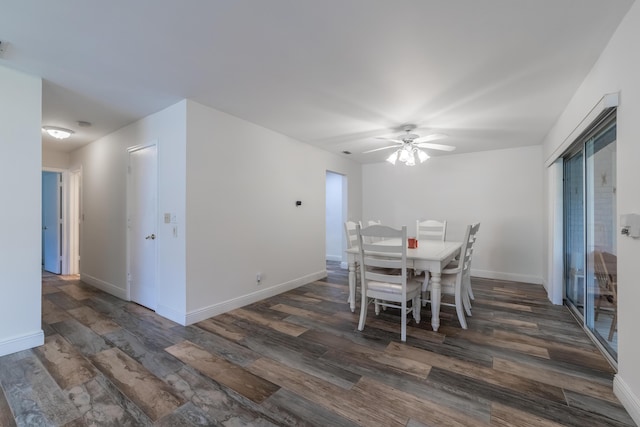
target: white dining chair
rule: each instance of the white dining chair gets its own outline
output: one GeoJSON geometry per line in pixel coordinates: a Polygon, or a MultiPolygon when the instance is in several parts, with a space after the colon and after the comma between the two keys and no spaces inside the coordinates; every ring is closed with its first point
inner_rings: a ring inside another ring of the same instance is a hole
{"type": "Polygon", "coordinates": [[[597,321],[601,311],[605,311],[602,306],[603,299],[606,305],[612,306],[612,319],[609,331],[608,341],[612,341],[614,334],[617,330],[617,280],[615,272],[610,272],[607,264],[617,266],[617,256],[599,251],[593,251],[590,256],[594,271],[594,276],[598,284],[597,300],[595,310],[594,321],[597,321]],[[605,255],[606,255],[609,262],[605,261],[605,255]]]}
{"type": "MultiPolygon", "coordinates": [[[[421,240],[445,241],[447,221],[429,220],[422,221],[418,220],[416,222],[416,237],[418,241],[418,245],[421,240]]],[[[415,270],[415,275],[420,275],[424,272],[421,270],[415,270]]],[[[429,274],[427,271],[426,275],[428,278],[429,274]]],[[[423,306],[425,303],[423,300],[423,306]]]]}
{"type": "Polygon", "coordinates": [[[361,275],[361,303],[358,330],[363,331],[366,322],[368,305],[374,301],[377,315],[379,306],[396,308],[400,309],[401,325],[401,341],[406,341],[406,332],[407,314],[411,310],[416,323],[420,322],[420,300],[421,282],[409,276],[407,270],[407,233],[406,226],[397,229],[381,225],[375,225],[363,228],[358,225],[357,229],[361,275]],[[389,239],[393,238],[398,239],[398,245],[378,245],[366,242],[367,238],[389,239]],[[411,300],[411,307],[407,304],[411,300]]]}
{"type": "MultiPolygon", "coordinates": [[[[454,303],[449,303],[441,302],[441,306],[455,306],[460,325],[463,329],[467,329],[467,324],[465,316],[465,311],[470,315],[469,291],[466,286],[471,282],[466,280],[469,274],[475,236],[479,228],[479,223],[467,226],[461,249],[460,256],[455,265],[450,265],[441,272],[441,295],[454,295],[454,303]]],[[[431,300],[426,298],[426,294],[430,292],[432,284],[430,280],[425,280],[426,286],[423,285],[423,300],[428,302],[431,300]]]]}
{"type": "Polygon", "coordinates": [[[436,240],[445,241],[447,221],[429,220],[422,221],[418,220],[416,223],[416,237],[418,241],[423,240],[436,240]]]}
{"type": "Polygon", "coordinates": [[[469,246],[467,250],[471,252],[469,262],[469,267],[465,273],[463,277],[463,285],[466,290],[463,301],[468,315],[471,315],[471,301],[475,299],[472,288],[471,279],[471,263],[473,258],[473,254],[475,246],[477,239],[477,234],[479,230],[480,223],[473,223],[472,226],[472,233],[470,236],[470,242],[469,246]]]}
{"type": "Polygon", "coordinates": [[[346,237],[347,247],[349,249],[357,246],[357,230],[356,228],[358,224],[357,222],[349,220],[344,223],[345,237],[346,237]]]}
{"type": "MultiPolygon", "coordinates": [[[[357,227],[359,222],[349,220],[344,223],[344,227],[345,235],[346,239],[347,249],[356,248],[358,244],[357,227]]],[[[355,280],[356,294],[357,292],[357,288],[360,281],[360,271],[359,264],[357,261],[354,266],[355,270],[355,280]]],[[[351,292],[348,298],[346,303],[351,303],[351,292]]],[[[354,296],[354,304],[358,300],[354,296]]]]}
{"type": "MultiPolygon", "coordinates": [[[[382,225],[381,220],[369,220],[366,222],[366,226],[378,225],[382,225]]],[[[367,238],[368,242],[372,243],[378,241],[380,241],[380,239],[372,238],[367,238]]],[[[361,228],[364,228],[365,226],[361,221],[360,224],[361,228]]]]}

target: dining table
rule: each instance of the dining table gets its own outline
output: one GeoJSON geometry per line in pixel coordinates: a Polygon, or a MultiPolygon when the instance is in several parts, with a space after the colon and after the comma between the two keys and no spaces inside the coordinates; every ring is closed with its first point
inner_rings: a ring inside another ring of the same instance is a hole
{"type": "MultiPolygon", "coordinates": [[[[431,305],[432,315],[431,324],[434,331],[437,331],[440,325],[439,313],[440,311],[441,289],[441,271],[460,253],[462,242],[450,241],[420,240],[416,248],[407,248],[407,268],[419,271],[429,272],[431,276],[431,305]]],[[[355,246],[346,250],[348,260],[349,280],[349,294],[348,301],[351,311],[355,313],[356,303],[356,267],[360,254],[359,246],[355,246]]],[[[386,239],[375,243],[375,245],[389,245],[396,246],[400,243],[399,239],[386,239]]],[[[390,256],[389,253],[381,252],[379,256],[390,256]]],[[[428,277],[426,273],[424,277],[428,277]]]]}

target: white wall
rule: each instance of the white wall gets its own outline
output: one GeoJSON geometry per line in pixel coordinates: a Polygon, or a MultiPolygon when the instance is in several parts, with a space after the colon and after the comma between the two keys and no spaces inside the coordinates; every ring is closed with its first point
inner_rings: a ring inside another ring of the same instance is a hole
{"type": "Polygon", "coordinates": [[[187,270],[189,323],[316,279],[325,276],[325,186],[327,169],[348,177],[350,215],[360,215],[361,169],[357,163],[188,100],[187,191],[187,270]],[[256,284],[257,272],[263,273],[261,285],[256,284]],[[302,201],[302,206],[295,207],[296,200],[302,201]]]}
{"type": "Polygon", "coordinates": [[[415,235],[415,220],[434,219],[447,220],[447,240],[462,240],[466,225],[475,222],[481,222],[472,270],[472,274],[476,276],[534,283],[542,283],[543,271],[543,185],[542,150],[541,146],[528,147],[466,154],[432,157],[425,163],[411,167],[381,163],[363,166],[363,210],[365,218],[379,218],[384,223],[396,226],[407,225],[409,234],[415,235]]]}
{"type": "Polygon", "coordinates": [[[191,323],[322,277],[325,273],[325,176],[327,169],[350,176],[349,203],[354,215],[361,215],[361,170],[358,164],[191,101],[186,100],[109,135],[71,154],[70,168],[83,167],[82,279],[121,298],[126,298],[126,182],[127,148],[155,140],[158,144],[159,169],[158,268],[158,313],[180,323],[191,323]],[[163,224],[164,212],[177,216],[178,237],[173,236],[173,224],[163,224]],[[264,276],[260,287],[255,283],[258,271],[264,276]],[[295,200],[302,200],[302,206],[296,207],[295,200]]]}
{"type": "Polygon", "coordinates": [[[69,153],[65,152],[56,151],[48,149],[42,148],[42,168],[69,169],[70,157],[69,153]]]}
{"type": "Polygon", "coordinates": [[[325,245],[326,259],[332,261],[342,261],[344,253],[343,242],[344,231],[343,204],[343,176],[332,172],[328,171],[326,177],[326,241],[325,245]]]}
{"type": "Polygon", "coordinates": [[[158,148],[158,237],[157,241],[158,261],[158,313],[178,322],[184,321],[186,303],[185,240],[184,228],[185,210],[186,100],[115,132],[71,154],[70,168],[74,169],[82,166],[83,174],[82,192],[84,221],[82,225],[81,246],[81,278],[87,282],[121,298],[127,298],[126,269],[126,207],[128,147],[149,143],[155,141],[158,148]],[[179,237],[173,237],[172,224],[163,224],[163,213],[176,214],[179,237]]]}
{"type": "Polygon", "coordinates": [[[5,208],[0,210],[0,223],[4,225],[0,242],[0,293],[0,356],[43,344],[44,336],[41,327],[41,160],[41,98],[42,88],[41,79],[0,67],[0,188],[0,197],[5,208]]]}
{"type": "MultiPolygon", "coordinates": [[[[640,56],[636,54],[638,41],[640,37],[640,3],[635,2],[596,64],[574,96],[555,126],[546,138],[544,146],[545,159],[556,149],[604,94],[620,91],[620,102],[617,118],[617,212],[621,214],[631,212],[640,213],[640,193],[637,188],[640,181],[640,169],[637,164],[640,157],[640,79],[640,56]]],[[[640,276],[640,240],[619,236],[617,244],[618,260],[618,372],[614,385],[614,390],[636,422],[640,424],[640,363],[640,342],[637,338],[637,325],[639,318],[637,304],[640,299],[640,288],[637,284],[640,276]]]]}

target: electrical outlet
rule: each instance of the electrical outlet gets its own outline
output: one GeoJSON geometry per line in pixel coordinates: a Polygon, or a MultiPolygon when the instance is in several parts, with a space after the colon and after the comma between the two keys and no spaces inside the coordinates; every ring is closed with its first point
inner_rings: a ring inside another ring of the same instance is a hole
{"type": "Polygon", "coordinates": [[[171,221],[171,214],[169,213],[164,213],[164,222],[165,224],[169,224],[171,221]]]}

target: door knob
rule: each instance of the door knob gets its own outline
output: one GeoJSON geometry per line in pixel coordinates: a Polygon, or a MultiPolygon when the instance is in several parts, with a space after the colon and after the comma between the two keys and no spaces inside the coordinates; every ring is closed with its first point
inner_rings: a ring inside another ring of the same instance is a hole
{"type": "Polygon", "coordinates": [[[145,237],[146,240],[152,239],[150,240],[155,240],[156,237],[155,234],[152,234],[145,237]]]}

